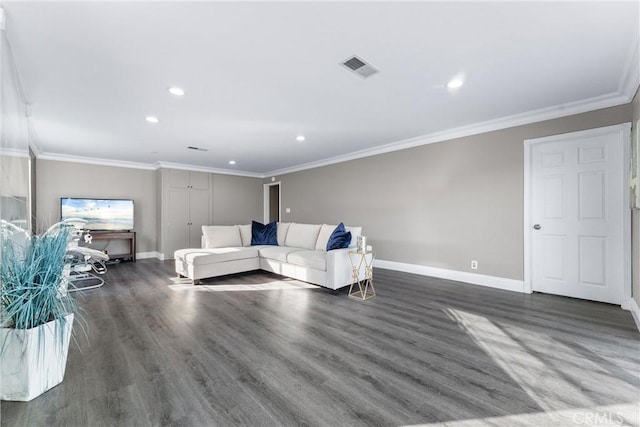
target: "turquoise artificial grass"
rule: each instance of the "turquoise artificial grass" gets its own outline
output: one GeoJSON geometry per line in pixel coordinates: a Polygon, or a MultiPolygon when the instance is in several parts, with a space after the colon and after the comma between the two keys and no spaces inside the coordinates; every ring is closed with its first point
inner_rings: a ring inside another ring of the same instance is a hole
{"type": "Polygon", "coordinates": [[[64,280],[63,274],[68,243],[71,236],[69,228],[62,225],[54,232],[30,238],[25,248],[16,248],[10,235],[2,232],[1,241],[0,266],[0,328],[30,329],[56,319],[63,319],[65,315],[75,312],[76,307],[74,299],[65,292],[61,292],[61,285],[64,280]]]}

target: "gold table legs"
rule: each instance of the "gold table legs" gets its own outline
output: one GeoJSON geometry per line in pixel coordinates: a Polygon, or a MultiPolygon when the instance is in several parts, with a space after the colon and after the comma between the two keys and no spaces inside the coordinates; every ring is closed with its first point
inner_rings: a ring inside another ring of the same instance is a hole
{"type": "Polygon", "coordinates": [[[349,251],[349,257],[352,267],[352,282],[349,291],[349,297],[357,298],[363,301],[375,297],[376,295],[375,289],[373,283],[373,262],[375,258],[375,251],[360,252],[354,251],[349,251]],[[364,279],[360,281],[360,272],[364,267],[364,279]],[[357,288],[354,292],[354,287],[357,283],[357,288]]]}

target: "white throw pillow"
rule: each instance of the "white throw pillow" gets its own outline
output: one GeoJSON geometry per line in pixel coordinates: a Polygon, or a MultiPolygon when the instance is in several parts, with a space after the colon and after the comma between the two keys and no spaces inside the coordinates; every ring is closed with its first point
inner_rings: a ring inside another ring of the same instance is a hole
{"type": "Polygon", "coordinates": [[[323,224],[320,230],[316,243],[315,250],[321,250],[326,251],[326,247],[330,237],[333,232],[338,225],[331,225],[323,224]]]}
{"type": "Polygon", "coordinates": [[[285,245],[289,247],[305,248],[306,249],[314,250],[321,227],[321,225],[311,224],[303,224],[291,223],[286,236],[285,245]]]}
{"type": "Polygon", "coordinates": [[[252,226],[253,225],[250,224],[246,225],[238,225],[241,237],[242,245],[242,246],[247,247],[251,246],[252,234],[252,226]]]}
{"type": "Polygon", "coordinates": [[[234,225],[235,226],[202,226],[202,230],[204,238],[204,248],[210,248],[235,247],[242,247],[242,242],[239,227],[234,225]]]}
{"type": "Polygon", "coordinates": [[[285,244],[286,237],[290,224],[291,223],[278,223],[277,226],[277,240],[278,246],[284,246],[285,244]]]}

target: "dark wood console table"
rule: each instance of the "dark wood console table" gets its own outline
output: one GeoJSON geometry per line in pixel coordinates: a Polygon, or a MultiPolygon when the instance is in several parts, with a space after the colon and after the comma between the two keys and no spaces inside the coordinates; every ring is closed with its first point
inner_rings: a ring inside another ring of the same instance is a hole
{"type": "Polygon", "coordinates": [[[91,232],[94,241],[101,240],[129,240],[129,253],[125,254],[109,254],[110,259],[124,259],[128,258],[135,263],[136,259],[136,232],[91,232]]]}

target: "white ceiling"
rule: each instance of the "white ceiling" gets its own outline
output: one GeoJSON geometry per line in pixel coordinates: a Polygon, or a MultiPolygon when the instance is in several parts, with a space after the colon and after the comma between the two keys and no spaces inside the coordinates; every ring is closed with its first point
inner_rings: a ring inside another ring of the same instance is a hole
{"type": "Polygon", "coordinates": [[[638,85],[639,2],[317,2],[174,2],[2,2],[7,16],[7,33],[30,108],[38,146],[43,156],[65,155],[144,163],[168,162],[265,174],[323,160],[389,149],[389,145],[404,146],[630,102],[638,85]],[[338,64],[355,53],[381,71],[365,80],[338,64]],[[453,92],[445,87],[448,79],[464,75],[465,85],[453,92]],[[186,96],[177,99],[166,91],[171,84],[185,88],[186,96]],[[145,115],[156,115],[161,121],[156,125],[145,122],[145,115]],[[189,151],[189,145],[207,148],[208,152],[189,151]],[[298,133],[306,135],[306,142],[296,142],[298,133]]]}

